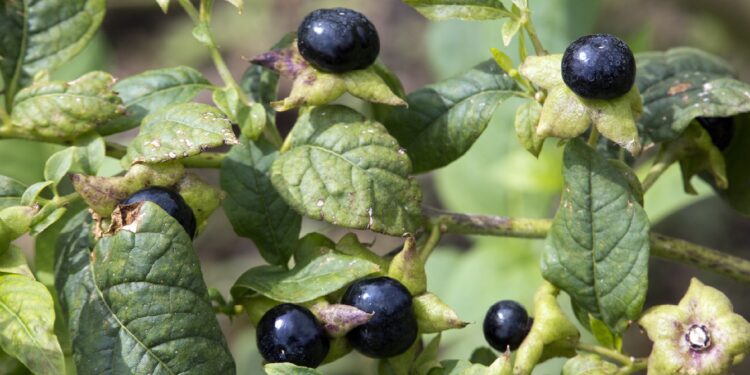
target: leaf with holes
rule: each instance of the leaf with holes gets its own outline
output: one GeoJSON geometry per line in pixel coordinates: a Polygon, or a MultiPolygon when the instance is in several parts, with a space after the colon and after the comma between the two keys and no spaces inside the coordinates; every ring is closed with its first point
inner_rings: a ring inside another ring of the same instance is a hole
{"type": "Polygon", "coordinates": [[[58,252],[57,281],[56,286],[61,295],[61,302],[67,316],[73,341],[75,363],[79,373],[220,374],[235,374],[234,364],[214,314],[202,276],[198,259],[190,240],[180,224],[155,204],[148,202],[134,208],[129,222],[110,236],[105,236],[95,245],[93,253],[89,256],[88,230],[80,226],[65,229],[58,252]]]}
{"type": "Polygon", "coordinates": [[[296,265],[293,269],[289,270],[282,266],[258,266],[247,271],[235,282],[231,292],[235,299],[239,300],[249,293],[255,292],[277,301],[293,303],[299,303],[306,302],[333,292],[360,278],[379,271],[379,267],[375,264],[365,260],[328,251],[314,258],[296,265]]]}
{"type": "Polygon", "coordinates": [[[238,142],[232,131],[231,124],[222,112],[214,107],[205,104],[193,103],[183,103],[169,106],[152,113],[144,119],[138,136],[129,144],[125,160],[130,163],[155,163],[178,159],[198,154],[209,148],[216,147],[226,144],[237,144],[238,142]]]}
{"type": "Polygon", "coordinates": [[[18,0],[4,2],[0,9],[0,69],[7,92],[14,93],[20,88],[28,84],[31,77],[42,69],[52,69],[59,66],[80,52],[94,36],[104,17],[106,6],[106,0],[48,0],[42,1],[18,0]]]}
{"type": "Polygon", "coordinates": [[[122,115],[124,111],[121,100],[113,90],[114,79],[110,74],[102,72],[91,72],[73,81],[68,82],[58,81],[38,82],[18,92],[15,98],[13,110],[11,114],[11,124],[14,131],[24,136],[51,140],[58,143],[62,140],[72,140],[85,133],[95,130],[100,126],[122,115]]]}
{"type": "Polygon", "coordinates": [[[399,235],[416,230],[421,223],[421,192],[416,181],[410,177],[411,165],[407,156],[382,125],[367,119],[356,111],[343,106],[323,106],[303,109],[290,137],[291,149],[281,154],[271,167],[271,180],[281,195],[293,208],[309,217],[352,228],[367,229],[393,235],[399,235]]]}
{"type": "Polygon", "coordinates": [[[293,253],[297,243],[301,227],[301,216],[288,205],[274,188],[268,173],[274,160],[278,157],[278,151],[262,140],[252,142],[243,137],[241,144],[234,146],[222,163],[221,176],[221,187],[228,194],[224,204],[224,209],[236,233],[253,240],[265,260],[272,264],[285,265],[293,253]]]}
{"type": "Polygon", "coordinates": [[[407,96],[408,108],[394,108],[384,120],[384,124],[390,132],[406,150],[414,166],[414,172],[419,173],[442,167],[457,159],[467,151],[484,131],[498,106],[520,90],[515,81],[502,71],[494,60],[489,60],[460,75],[435,84],[429,85],[407,96]]]}
{"type": "Polygon", "coordinates": [[[566,146],[563,159],[565,184],[560,205],[547,239],[542,259],[542,271],[545,278],[568,293],[576,305],[604,323],[615,333],[622,333],[629,320],[637,319],[644,303],[647,286],[647,275],[649,252],[649,221],[627,179],[613,162],[603,158],[581,140],[573,139],[566,146]]]}
{"type": "Polygon", "coordinates": [[[192,68],[184,66],[179,66],[168,68],[150,70],[131,76],[117,82],[113,87],[122,99],[126,109],[126,115],[107,124],[99,131],[103,134],[111,134],[127,130],[138,126],[146,115],[168,105],[192,101],[200,92],[213,87],[209,81],[198,71],[192,68]]]}
{"type": "Polygon", "coordinates": [[[405,0],[404,2],[413,7],[424,16],[431,20],[445,20],[449,19],[468,20],[493,20],[512,16],[511,12],[508,11],[500,1],[496,0],[405,0]]]}
{"type": "Polygon", "coordinates": [[[656,143],[677,138],[695,117],[726,117],[750,111],[750,84],[737,80],[735,71],[723,60],[706,52],[690,48],[677,48],[662,52],[650,52],[638,54],[636,58],[638,68],[636,82],[643,98],[644,112],[638,123],[642,133],[656,143]]]}

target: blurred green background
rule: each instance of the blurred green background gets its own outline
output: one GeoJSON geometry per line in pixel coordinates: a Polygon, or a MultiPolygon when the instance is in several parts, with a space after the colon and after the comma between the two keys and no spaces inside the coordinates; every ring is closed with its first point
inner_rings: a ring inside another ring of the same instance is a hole
{"type": "MultiPolygon", "coordinates": [[[[320,7],[345,6],[364,12],[378,28],[382,43],[381,59],[399,75],[409,93],[423,85],[456,74],[489,57],[489,47],[502,47],[499,22],[450,22],[430,23],[399,0],[245,0],[246,9],[241,15],[224,1],[217,1],[213,25],[221,51],[237,79],[247,66],[246,58],[265,51],[285,33],[294,30],[306,13],[320,7]]],[[[530,1],[539,34],[548,51],[561,52],[570,41],[590,32],[610,32],[628,41],[635,52],[684,45],[702,48],[728,59],[746,82],[750,79],[750,45],[745,41],[750,29],[750,1],[726,0],[578,0],[530,1]]],[[[443,170],[419,178],[425,190],[425,205],[463,212],[532,217],[552,217],[561,185],[559,150],[551,140],[538,160],[519,147],[512,129],[512,117],[518,102],[511,100],[499,109],[490,126],[469,153],[443,170]]],[[[533,293],[541,280],[538,264],[541,241],[447,236],[428,264],[429,288],[455,308],[463,319],[478,323],[443,336],[442,358],[467,358],[476,347],[484,344],[480,326],[486,308],[499,299],[516,299],[530,307],[533,293]]],[[[121,78],[152,68],[181,65],[197,66],[212,82],[220,81],[204,48],[191,37],[192,23],[175,3],[165,16],[152,0],[109,0],[109,9],[101,32],[80,56],[53,74],[55,78],[70,79],[92,69],[103,69],[121,78]]],[[[690,197],[682,192],[678,170],[674,167],[646,196],[646,206],[656,230],[750,258],[750,221],[733,214],[701,181],[694,181],[702,194],[690,197]]],[[[227,294],[230,286],[242,272],[261,261],[251,241],[236,237],[222,212],[215,213],[207,230],[195,241],[207,283],[227,294]]],[[[678,302],[693,275],[727,293],[740,313],[750,318],[749,288],[725,278],[655,259],[652,264],[647,305],[678,302]]],[[[58,147],[8,140],[0,142],[0,172],[28,183],[41,180],[44,161],[58,147]],[[23,148],[24,159],[14,156],[23,148]]],[[[260,374],[261,360],[255,349],[254,333],[245,317],[230,321],[222,316],[221,321],[237,362],[239,374],[260,374]]],[[[374,374],[375,366],[361,364],[372,361],[354,354],[321,370],[327,374],[374,374]]],[[[650,348],[646,337],[634,327],[626,336],[626,350],[635,355],[646,355],[650,348]]],[[[362,242],[375,241],[376,250],[386,252],[397,246],[400,240],[359,232],[362,242]]],[[[318,222],[306,221],[304,231],[320,231],[335,238],[347,232],[318,222]]],[[[539,367],[535,374],[559,374],[562,361],[556,360],[539,367]]],[[[278,115],[279,126],[286,130],[294,122],[294,113],[278,115]]],[[[217,183],[217,171],[200,171],[205,179],[217,183]]],[[[118,173],[117,163],[110,161],[107,173],[118,173]]],[[[288,93],[290,81],[283,81],[280,95],[288,93]]],[[[361,102],[344,98],[346,103],[361,109],[361,102]]],[[[115,136],[116,140],[125,142],[133,133],[115,136]]],[[[750,373],[747,363],[735,373],[750,373]]],[[[515,43],[506,50],[515,57],[515,43]]],[[[206,94],[198,100],[209,101],[206,94]]]]}

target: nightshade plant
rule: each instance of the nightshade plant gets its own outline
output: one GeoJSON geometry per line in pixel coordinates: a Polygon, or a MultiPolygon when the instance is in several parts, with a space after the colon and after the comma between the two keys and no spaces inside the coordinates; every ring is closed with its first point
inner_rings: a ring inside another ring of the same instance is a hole
{"type": "MultiPolygon", "coordinates": [[[[179,5],[194,22],[193,37],[207,48],[224,84],[214,85],[195,69],[183,66],[151,70],[117,80],[105,71],[89,72],[70,82],[51,80],[48,72],[64,64],[84,48],[99,27],[105,14],[105,0],[8,0],[0,8],[1,136],[64,145],[45,162],[44,180],[28,185],[0,175],[0,346],[4,353],[34,374],[235,374],[236,368],[215,314],[247,315],[255,326],[272,307],[285,303],[301,306],[322,345],[305,363],[334,362],[356,348],[367,353],[367,339],[350,345],[359,328],[382,321],[377,309],[361,310],[343,294],[351,284],[382,276],[398,281],[405,316],[416,318],[417,336],[404,331],[410,345],[388,354],[378,351],[380,374],[530,374],[536,365],[552,357],[567,357],[562,374],[629,374],[648,369],[651,374],[723,374],[750,352],[750,327],[721,292],[694,280],[680,304],[642,310],[648,285],[647,268],[651,255],[681,262],[750,283],[750,261],[651,231],[642,196],[671,164],[680,163],[687,192],[695,175],[708,180],[732,208],[750,216],[750,84],[739,81],[729,65],[717,57],[690,47],[636,54],[635,86],[618,89],[617,95],[577,96],[562,79],[562,53],[550,54],[541,44],[526,0],[403,0],[429,19],[506,20],[501,32],[505,46],[518,37],[519,67],[499,48],[491,50],[492,58],[459,75],[406,94],[395,74],[380,60],[336,73],[319,71],[300,55],[294,32],[256,58],[239,81],[231,75],[215,43],[211,27],[213,0],[156,0],[164,11],[179,5]],[[514,354],[479,351],[484,358],[439,360],[440,332],[467,326],[451,307],[427,289],[425,263],[445,233],[546,239],[540,269],[545,281],[534,295],[532,323],[514,354]],[[515,128],[519,143],[534,156],[545,147],[562,147],[564,188],[554,219],[529,219],[441,212],[421,207],[422,191],[413,176],[446,166],[466,153],[484,131],[497,107],[512,96],[524,100],[516,111],[515,128]],[[141,189],[156,187],[176,192],[191,209],[199,236],[208,218],[221,204],[237,235],[252,239],[267,265],[250,268],[235,282],[229,299],[205,285],[191,238],[179,220],[151,201],[120,204],[141,189]],[[351,233],[335,241],[319,233],[300,234],[303,216],[333,225],[403,237],[402,250],[380,257],[351,233]],[[633,323],[642,327],[655,346],[649,358],[635,358],[622,351],[622,334],[633,323]],[[275,111],[300,110],[292,131],[283,139],[275,125],[275,111]],[[370,116],[330,102],[347,92],[371,105],[370,116]],[[13,241],[26,233],[37,237],[35,263],[31,266],[13,241]],[[219,168],[221,186],[211,186],[189,171],[193,168],[219,168]],[[96,175],[106,157],[119,160],[124,172],[112,177],[96,175]],[[125,146],[104,137],[137,128],[137,136],[125,146]],[[280,76],[294,80],[289,97],[276,98],[280,76]],[[557,300],[560,293],[569,295],[575,317],[565,314],[557,300]],[[593,334],[597,343],[584,343],[573,319],[593,334]],[[641,180],[632,167],[635,161],[654,165],[641,180]],[[193,102],[205,90],[212,93],[212,104],[193,102]],[[65,192],[65,179],[69,178],[75,191],[65,192]]],[[[287,363],[269,363],[264,367],[268,374],[319,374],[318,370],[287,363]]],[[[242,0],[229,0],[240,9],[242,0]]]]}

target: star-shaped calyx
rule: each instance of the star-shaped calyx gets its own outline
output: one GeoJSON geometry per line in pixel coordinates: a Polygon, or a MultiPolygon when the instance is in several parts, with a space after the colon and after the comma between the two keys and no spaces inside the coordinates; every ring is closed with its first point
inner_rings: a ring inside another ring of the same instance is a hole
{"type": "Polygon", "coordinates": [[[541,56],[529,56],[520,67],[520,73],[536,85],[547,91],[540,119],[536,127],[536,136],[541,138],[554,137],[566,139],[580,136],[592,125],[598,130],[600,134],[616,143],[634,155],[639,154],[642,149],[635,120],[642,113],[642,102],[640,94],[635,84],[627,94],[611,100],[591,99],[580,97],[568,88],[562,79],[561,70],[562,54],[541,56]]]}
{"type": "Polygon", "coordinates": [[[317,70],[306,61],[299,52],[296,39],[288,37],[288,42],[283,46],[257,56],[250,60],[253,63],[274,70],[283,76],[293,79],[292,90],[287,98],[270,103],[276,111],[285,111],[302,106],[314,106],[327,104],[347,92],[356,97],[369,102],[395,106],[406,106],[403,89],[398,79],[384,64],[377,62],[367,68],[340,73],[329,73],[317,70]]]}
{"type": "Polygon", "coordinates": [[[696,279],[692,279],[689,289],[678,305],[663,305],[654,307],[645,312],[639,323],[654,343],[648,366],[648,374],[707,375],[726,374],[733,363],[738,363],[750,349],[750,324],[741,316],[733,312],[732,304],[726,296],[716,289],[705,285],[696,279]]]}

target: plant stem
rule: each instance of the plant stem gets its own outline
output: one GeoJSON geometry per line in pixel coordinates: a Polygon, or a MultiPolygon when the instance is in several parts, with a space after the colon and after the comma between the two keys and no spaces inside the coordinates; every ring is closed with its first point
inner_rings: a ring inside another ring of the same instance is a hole
{"type": "MultiPolygon", "coordinates": [[[[203,152],[203,153],[185,158],[179,161],[187,168],[194,168],[217,169],[221,167],[222,162],[226,156],[226,153],[221,153],[203,152]]],[[[127,149],[125,146],[108,141],[106,144],[106,155],[118,159],[119,159],[126,155],[127,149]]]]}
{"type": "MultiPolygon", "coordinates": [[[[213,1],[208,1],[202,4],[200,13],[189,0],[180,0],[180,3],[196,25],[201,24],[206,24],[206,33],[209,41],[206,44],[213,62],[222,80],[226,86],[234,89],[242,102],[250,106],[253,102],[247,96],[234,78],[224,60],[215,42],[213,34],[208,26],[210,23],[210,10],[206,7],[210,7],[213,1]]],[[[268,123],[264,130],[264,134],[269,141],[278,148],[282,143],[282,139],[275,125],[268,123]]]]}
{"type": "Polygon", "coordinates": [[[460,214],[460,213],[441,212],[434,210],[429,210],[430,223],[442,225],[445,233],[449,233],[469,235],[485,235],[492,236],[539,239],[546,237],[552,222],[546,219],[534,219],[514,218],[495,216],[460,214]]]}
{"type": "Polygon", "coordinates": [[[595,126],[591,126],[591,132],[588,139],[588,145],[595,149],[596,149],[600,134],[598,130],[595,126]]]}
{"type": "MultiPolygon", "coordinates": [[[[473,215],[426,210],[429,222],[442,225],[445,233],[538,239],[545,239],[551,226],[551,219],[531,219],[481,215],[473,215]]],[[[741,258],[713,249],[705,247],[683,240],[656,233],[652,233],[650,237],[651,254],[656,257],[679,262],[702,269],[708,270],[742,282],[750,283],[750,260],[741,258]]]]}
{"type": "Polygon", "coordinates": [[[524,12],[522,20],[523,20],[523,25],[533,44],[535,51],[538,56],[543,56],[549,54],[544,48],[538,36],[531,18],[531,13],[527,8],[524,12]]]}
{"type": "Polygon", "coordinates": [[[656,233],[651,233],[651,253],[655,256],[666,259],[688,264],[704,270],[712,271],[737,280],[746,282],[750,282],[750,261],[714,249],[708,248],[680,239],[671,237],[656,233]]]}
{"type": "Polygon", "coordinates": [[[656,160],[650,169],[647,175],[642,182],[642,186],[644,193],[650,189],[661,176],[676,160],[669,158],[660,159],[662,158],[656,160]]]}
{"type": "Polygon", "coordinates": [[[8,126],[10,126],[11,122],[10,116],[4,108],[0,107],[0,121],[3,127],[8,126]]]}
{"type": "Polygon", "coordinates": [[[583,351],[595,354],[617,362],[623,366],[627,366],[635,362],[635,359],[627,356],[615,350],[607,348],[601,346],[593,345],[588,344],[579,342],[576,346],[577,350],[583,351]]]}
{"type": "Polygon", "coordinates": [[[446,229],[443,224],[439,223],[432,223],[430,230],[430,234],[426,241],[422,247],[419,255],[423,265],[425,261],[426,262],[432,252],[439,242],[442,234],[446,229]]]}
{"type": "Polygon", "coordinates": [[[81,199],[80,193],[74,192],[67,195],[62,196],[58,196],[53,199],[53,202],[57,204],[59,206],[66,206],[77,201],[81,199]]]}

